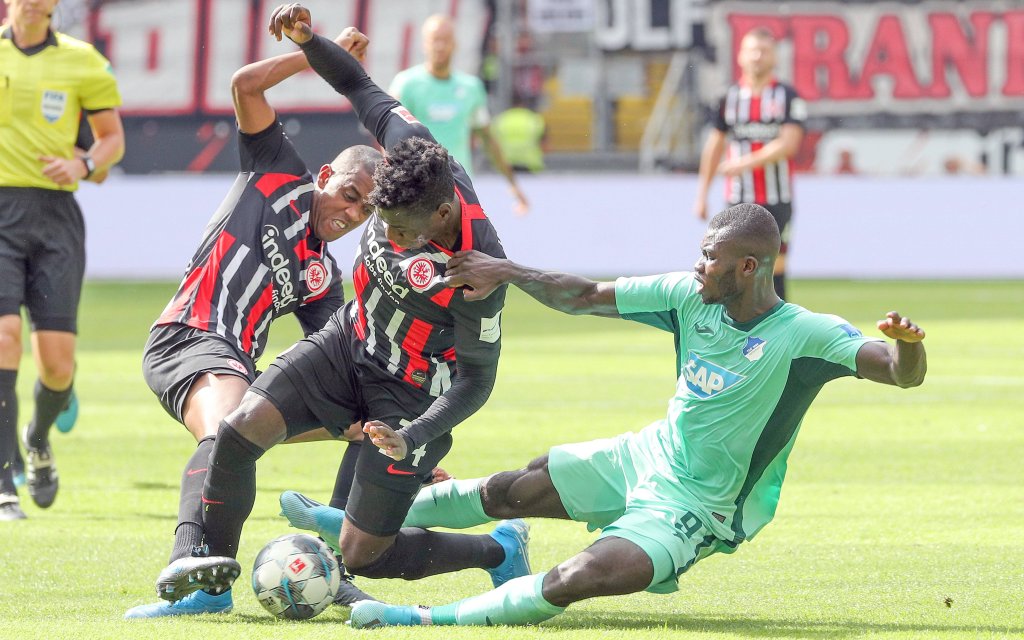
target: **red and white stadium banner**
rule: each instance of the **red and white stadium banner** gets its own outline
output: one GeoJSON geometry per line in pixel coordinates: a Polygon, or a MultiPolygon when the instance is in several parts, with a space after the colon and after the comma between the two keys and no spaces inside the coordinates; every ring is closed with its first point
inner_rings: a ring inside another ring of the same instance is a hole
{"type": "MultiPolygon", "coordinates": [[[[278,0],[147,0],[115,1],[102,2],[90,13],[86,27],[71,31],[96,43],[106,53],[115,69],[124,100],[123,115],[231,115],[230,77],[246,63],[297,49],[291,42],[276,42],[267,32],[267,21],[278,0]]],[[[437,12],[452,16],[456,22],[458,42],[455,64],[458,68],[477,69],[480,49],[489,14],[484,3],[471,0],[360,0],[342,3],[335,0],[306,0],[302,3],[312,11],[315,31],[332,38],[347,26],[357,26],[371,38],[366,71],[385,88],[398,71],[422,60],[419,28],[425,18],[437,12]]],[[[267,96],[279,111],[291,113],[343,111],[349,105],[311,71],[274,88],[267,96]]]]}
{"type": "Polygon", "coordinates": [[[814,116],[843,116],[879,112],[894,114],[938,114],[958,112],[1021,111],[1024,106],[1024,7],[1018,1],[962,2],[938,0],[929,2],[845,2],[793,1],[785,3],[785,12],[779,11],[776,2],[724,2],[712,4],[708,18],[708,39],[717,46],[717,78],[724,82],[739,75],[734,59],[743,35],[755,26],[767,27],[779,40],[779,75],[792,84],[810,104],[814,116]]]}

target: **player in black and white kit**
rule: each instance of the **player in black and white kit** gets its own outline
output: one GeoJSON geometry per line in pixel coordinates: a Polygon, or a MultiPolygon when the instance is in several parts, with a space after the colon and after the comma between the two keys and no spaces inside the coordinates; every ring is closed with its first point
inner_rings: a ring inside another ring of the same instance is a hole
{"type": "MultiPolygon", "coordinates": [[[[358,575],[412,579],[472,567],[487,569],[495,582],[528,571],[526,557],[527,532],[521,522],[504,523],[499,534],[465,537],[400,526],[421,484],[452,445],[451,430],[483,405],[493,389],[500,349],[500,315],[504,302],[504,287],[481,302],[466,302],[462,291],[446,287],[443,280],[448,259],[457,251],[473,249],[496,257],[505,256],[496,232],[482,210],[466,173],[406,109],[370,80],[354,58],[332,42],[311,33],[309,11],[295,4],[277,8],[271,21],[271,31],[299,43],[313,69],[350,100],[361,121],[387,151],[374,176],[375,187],[368,201],[375,211],[364,230],[353,276],[356,295],[321,331],[305,339],[274,361],[221,425],[203,492],[205,529],[211,557],[191,559],[192,568],[183,563],[174,593],[188,591],[196,571],[209,573],[214,556],[223,556],[213,569],[233,566],[243,525],[255,501],[255,463],[271,446],[320,426],[338,433],[361,416],[366,419],[363,430],[376,447],[362,446],[339,543],[348,570],[358,575]]],[[[227,586],[234,576],[220,573],[221,586],[227,586]]]]}
{"type": "MultiPolygon", "coordinates": [[[[177,292],[154,325],[144,351],[144,377],[166,410],[187,428],[199,444],[182,473],[178,522],[168,571],[173,575],[180,560],[203,554],[202,490],[220,421],[236,407],[257,374],[255,363],[267,345],[269,325],[277,318],[294,312],[306,336],[322,328],[345,301],[339,269],[325,245],[360,225],[366,219],[365,200],[372,187],[372,174],[381,153],[368,146],[347,148],[313,178],[289,140],[264,94],[266,90],[309,66],[301,52],[249,64],[231,79],[240,138],[241,173],[207,226],[202,242],[189,264],[177,292]]],[[[232,593],[200,579],[190,597],[134,607],[126,613],[127,619],[224,612],[232,609],[232,593]]],[[[341,34],[337,41],[361,56],[366,47],[341,34]]],[[[342,432],[323,430],[304,439],[337,438],[342,432]]],[[[158,578],[158,594],[166,600],[172,585],[158,578]]],[[[238,565],[220,570],[238,575],[238,565]]],[[[357,425],[348,435],[360,438],[357,425]]]]}

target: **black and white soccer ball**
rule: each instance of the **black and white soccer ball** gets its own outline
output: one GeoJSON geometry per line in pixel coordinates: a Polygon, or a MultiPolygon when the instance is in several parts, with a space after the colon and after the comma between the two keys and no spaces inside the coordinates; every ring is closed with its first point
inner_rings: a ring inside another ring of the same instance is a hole
{"type": "Polygon", "coordinates": [[[260,551],[255,560],[252,577],[252,585],[257,598],[263,607],[276,617],[290,619],[307,619],[316,616],[329,606],[338,590],[340,583],[340,571],[332,550],[322,540],[306,534],[288,534],[272,540],[260,551]]]}

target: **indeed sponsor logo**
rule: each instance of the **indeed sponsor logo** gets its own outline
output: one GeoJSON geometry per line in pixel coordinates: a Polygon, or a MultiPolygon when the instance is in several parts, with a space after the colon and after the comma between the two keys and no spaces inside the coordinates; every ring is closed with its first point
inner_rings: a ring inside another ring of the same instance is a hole
{"type": "Polygon", "coordinates": [[[700,398],[708,398],[729,388],[744,379],[744,376],[732,372],[707,361],[690,351],[682,373],[688,389],[700,398]]]}
{"type": "Polygon", "coordinates": [[[276,285],[273,290],[273,302],[275,309],[279,311],[288,305],[298,300],[292,280],[292,274],[289,268],[290,260],[282,253],[277,239],[281,233],[274,225],[265,225],[262,239],[262,243],[268,264],[273,273],[272,280],[276,285]]]}
{"type": "Polygon", "coordinates": [[[409,292],[409,288],[397,283],[396,275],[389,270],[387,261],[384,255],[386,250],[377,237],[377,229],[375,224],[368,226],[366,236],[366,251],[364,255],[364,261],[369,271],[380,279],[384,283],[386,293],[394,299],[403,299],[409,292]]]}

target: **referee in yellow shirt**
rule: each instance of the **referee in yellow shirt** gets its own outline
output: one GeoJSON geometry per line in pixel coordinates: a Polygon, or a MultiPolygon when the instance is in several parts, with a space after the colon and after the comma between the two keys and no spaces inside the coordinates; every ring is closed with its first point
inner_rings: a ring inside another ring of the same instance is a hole
{"type": "Polygon", "coordinates": [[[73,194],[80,179],[99,181],[108,168],[120,160],[124,151],[124,133],[116,108],[122,101],[108,61],[89,44],[51,30],[51,16],[60,0],[6,0],[8,22],[0,28],[0,521],[23,519],[13,478],[13,465],[18,456],[16,378],[22,354],[21,308],[26,307],[31,324],[32,347],[40,377],[35,386],[33,415],[22,435],[27,454],[26,473],[29,493],[38,507],[49,507],[56,497],[58,478],[47,434],[59,413],[73,403],[72,385],[75,366],[76,319],[85,265],[84,220],[73,194]],[[91,147],[76,154],[75,143],[83,111],[96,141],[91,147]]]}

